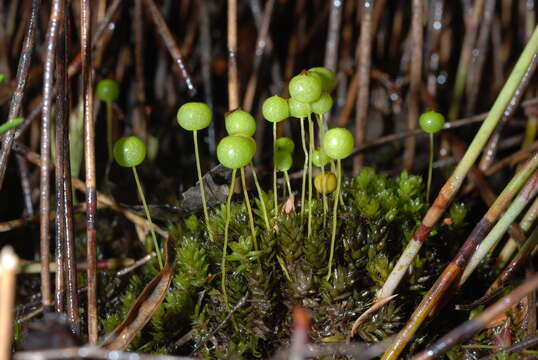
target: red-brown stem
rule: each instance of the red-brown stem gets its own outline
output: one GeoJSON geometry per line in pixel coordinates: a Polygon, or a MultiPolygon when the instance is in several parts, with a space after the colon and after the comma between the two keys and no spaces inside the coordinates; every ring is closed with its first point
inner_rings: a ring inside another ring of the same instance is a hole
{"type": "Polygon", "coordinates": [[[243,101],[243,109],[249,113],[252,109],[252,108],[258,80],[258,74],[266,48],[267,48],[269,27],[272,13],[274,8],[275,0],[268,0],[265,5],[261,25],[258,33],[256,49],[254,55],[253,66],[253,70],[248,82],[243,101]]]}
{"type": "Polygon", "coordinates": [[[42,300],[44,308],[48,308],[52,305],[51,294],[50,275],[48,269],[48,265],[50,261],[50,234],[49,217],[50,207],[49,203],[50,197],[50,121],[52,109],[52,98],[54,70],[57,40],[59,28],[61,21],[60,15],[64,4],[64,0],[54,0],[53,4],[46,39],[46,55],[43,78],[43,101],[41,131],[41,156],[42,160],[40,169],[40,249],[42,266],[41,279],[42,300]]]}
{"type": "MultiPolygon", "coordinates": [[[[410,317],[408,321],[395,340],[383,356],[382,359],[396,359],[401,353],[429,314],[438,307],[446,294],[452,288],[454,283],[460,276],[468,261],[478,246],[491,229],[502,213],[510,203],[519,189],[513,180],[512,180],[479,222],[475,227],[459,251],[423,298],[421,302],[410,317]]],[[[534,171],[536,167],[530,160],[526,165],[526,171],[533,169],[534,173],[527,182],[521,192],[528,191],[534,191],[538,184],[538,172],[534,171]]]]}
{"type": "Polygon", "coordinates": [[[196,95],[196,90],[183,59],[182,55],[177,43],[160,11],[153,0],[144,0],[144,1],[150,12],[151,18],[155,25],[158,33],[161,36],[164,43],[171,55],[179,71],[180,75],[185,82],[190,95],[192,96],[196,95]]]}
{"type": "Polygon", "coordinates": [[[472,52],[472,58],[470,65],[471,70],[467,79],[467,88],[468,100],[466,104],[465,113],[466,116],[471,115],[474,109],[479,89],[480,90],[484,64],[487,57],[492,22],[495,9],[496,0],[485,0],[486,2],[484,6],[483,16],[477,41],[475,48],[472,52]]]}
{"type": "Polygon", "coordinates": [[[72,213],[73,214],[72,192],[69,147],[69,118],[70,90],[67,71],[68,46],[69,12],[65,8],[57,57],[57,79],[58,85],[57,98],[56,139],[56,156],[57,222],[60,226],[60,234],[57,234],[57,241],[63,242],[63,275],[66,287],[66,302],[67,314],[74,333],[80,333],[80,318],[78,304],[78,297],[76,277],[76,264],[72,213]]]}
{"type": "Polygon", "coordinates": [[[237,62],[237,0],[227,0],[227,36],[228,58],[228,106],[230,110],[235,109],[239,107],[239,86],[237,62]]]}
{"type": "MultiPolygon", "coordinates": [[[[408,103],[407,126],[409,130],[416,128],[419,111],[419,91],[422,80],[422,67],[423,45],[423,13],[424,3],[420,0],[413,0],[412,3],[412,51],[410,69],[410,84],[407,105],[408,103]]],[[[416,137],[408,137],[405,141],[405,150],[403,156],[404,169],[409,170],[412,168],[415,156],[416,137]]]]}
{"type": "Polygon", "coordinates": [[[482,329],[492,320],[497,316],[504,313],[519,302],[524,296],[538,288],[538,275],[535,275],[526,281],[510,293],[482,312],[473,319],[468,321],[457,327],[438,340],[431,346],[422,352],[413,357],[412,360],[421,360],[432,359],[440,356],[453,347],[469,338],[482,329]]]}
{"type": "MultiPolygon", "coordinates": [[[[371,66],[372,30],[372,17],[375,0],[362,0],[359,9],[361,13],[361,19],[360,36],[358,44],[359,59],[358,64],[359,81],[358,88],[357,100],[355,140],[359,144],[363,144],[366,139],[366,131],[368,115],[369,99],[370,73],[371,66]]],[[[362,167],[364,162],[364,156],[360,154],[354,158],[353,167],[353,173],[357,174],[362,167]]]]}
{"type": "Polygon", "coordinates": [[[492,163],[495,159],[498,147],[498,144],[501,138],[502,131],[507,122],[513,117],[513,115],[518,108],[521,101],[532,79],[538,65],[538,54],[535,54],[532,58],[531,62],[523,78],[511,99],[499,122],[499,123],[484,148],[482,158],[480,159],[479,168],[482,172],[489,168],[492,163]]]}
{"type": "Polygon", "coordinates": [[[84,133],[85,170],[86,180],[86,200],[87,214],[86,218],[87,236],[87,258],[88,268],[87,272],[88,282],[88,336],[90,344],[96,344],[98,335],[97,330],[98,323],[97,304],[96,250],[96,211],[97,207],[96,188],[95,155],[95,132],[93,124],[93,90],[92,71],[91,36],[91,5],[89,0],[81,0],[80,4],[81,10],[81,45],[82,67],[82,87],[83,109],[84,133]]]}
{"type": "Polygon", "coordinates": [[[65,4],[62,0],[59,17],[61,18],[58,33],[58,41],[56,53],[55,66],[57,87],[56,96],[56,134],[55,148],[56,152],[55,163],[56,170],[55,175],[56,214],[55,219],[55,248],[56,262],[55,285],[55,310],[58,312],[65,312],[65,278],[64,274],[65,252],[64,253],[65,245],[64,191],[63,186],[64,169],[63,162],[67,160],[64,158],[63,149],[66,135],[64,123],[68,106],[66,96],[67,96],[65,76],[66,34],[66,15],[65,4]]]}
{"type": "Polygon", "coordinates": [[[144,44],[144,33],[142,0],[134,0],[134,14],[133,29],[135,40],[135,48],[134,52],[135,56],[135,91],[137,103],[133,115],[132,121],[133,129],[133,133],[144,141],[147,142],[147,131],[146,106],[145,81],[144,74],[144,58],[143,54],[144,44]]]}
{"type": "MultiPolygon", "coordinates": [[[[41,5],[41,0],[32,0],[32,10],[31,15],[20,56],[19,61],[16,78],[16,84],[11,99],[8,116],[8,122],[19,116],[20,109],[25,89],[27,84],[28,76],[35,40],[35,35],[39,12],[41,5]]],[[[0,152],[0,190],[2,186],[9,156],[14,139],[15,129],[12,129],[3,135],[2,146],[0,152]]]]}

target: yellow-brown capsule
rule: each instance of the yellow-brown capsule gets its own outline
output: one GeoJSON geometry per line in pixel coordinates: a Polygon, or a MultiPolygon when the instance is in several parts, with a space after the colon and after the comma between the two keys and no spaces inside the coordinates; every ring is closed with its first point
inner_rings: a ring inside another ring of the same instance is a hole
{"type": "Polygon", "coordinates": [[[337,184],[337,178],[335,174],[331,172],[321,173],[317,174],[314,180],[314,184],[317,191],[322,194],[329,194],[333,192],[336,188],[337,184]]]}

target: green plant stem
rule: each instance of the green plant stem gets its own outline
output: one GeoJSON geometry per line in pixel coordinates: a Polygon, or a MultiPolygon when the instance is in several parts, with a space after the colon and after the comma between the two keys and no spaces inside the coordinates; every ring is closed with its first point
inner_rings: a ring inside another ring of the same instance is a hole
{"type": "MultiPolygon", "coordinates": [[[[324,127],[324,119],[323,115],[318,114],[317,117],[318,121],[319,133],[319,146],[321,150],[321,147],[322,139],[325,132],[324,127]]],[[[325,191],[322,195],[323,203],[323,229],[324,227],[325,229],[327,216],[328,208],[327,195],[326,197],[325,191]]],[[[321,171],[323,178],[325,174],[325,165],[324,165],[322,166],[321,167],[321,171]]]]}
{"type": "Polygon", "coordinates": [[[204,185],[202,177],[200,162],[198,145],[197,136],[197,130],[193,130],[193,136],[195,153],[195,157],[197,172],[198,179],[204,215],[207,228],[210,240],[214,243],[213,233],[210,225],[208,212],[205,195],[204,185]]]}
{"type": "Polygon", "coordinates": [[[108,149],[109,161],[113,161],[113,150],[112,123],[113,111],[112,106],[112,102],[110,101],[106,101],[106,110],[107,132],[107,141],[108,149]]]}
{"type": "Polygon", "coordinates": [[[13,128],[23,123],[24,119],[19,117],[20,118],[16,118],[1,125],[0,126],[0,135],[4,134],[4,133],[13,128]]]}
{"type": "Polygon", "coordinates": [[[244,194],[244,199],[247,209],[249,221],[249,224],[251,232],[253,244],[256,251],[258,250],[258,247],[256,239],[256,232],[255,230],[253,216],[247,189],[246,184],[246,180],[244,171],[244,167],[243,166],[240,170],[241,179],[243,192],[244,194]]]}
{"type": "Polygon", "coordinates": [[[142,201],[146,217],[150,227],[150,231],[152,238],[155,251],[156,252],[161,271],[164,267],[163,263],[161,251],[159,247],[154,229],[148,206],[147,205],[142,186],[137,172],[136,167],[132,167],[132,169],[137,187],[139,195],[142,201]]]}
{"type": "Polygon", "coordinates": [[[232,169],[232,177],[226,204],[226,216],[224,234],[224,241],[222,254],[221,267],[221,285],[225,307],[228,308],[228,299],[226,289],[226,282],[225,284],[226,276],[226,257],[227,253],[228,241],[229,226],[231,215],[231,199],[234,191],[236,174],[236,169],[232,169]]]}
{"type": "Polygon", "coordinates": [[[531,199],[535,196],[538,189],[533,183],[533,178],[531,178],[524,188],[520,192],[512,202],[512,203],[501,218],[492,229],[480,244],[473,254],[466,267],[460,279],[459,285],[461,286],[468,278],[486,255],[489,250],[502,238],[510,226],[528,204],[531,199]]]}
{"type": "Polygon", "coordinates": [[[432,174],[433,158],[434,146],[434,142],[433,133],[429,133],[429,158],[428,173],[427,186],[426,199],[426,203],[429,204],[430,193],[431,189],[432,174]]]}
{"type": "Polygon", "coordinates": [[[337,213],[339,201],[339,196],[341,184],[341,161],[339,158],[337,161],[337,185],[334,197],[333,210],[333,217],[332,228],[331,243],[329,260],[327,278],[326,276],[327,281],[330,279],[332,271],[332,265],[334,254],[335,242],[337,222],[337,213]]]}
{"type": "Polygon", "coordinates": [[[274,205],[274,209],[275,219],[278,213],[278,204],[277,183],[277,179],[276,160],[276,156],[277,150],[276,146],[277,132],[277,123],[273,121],[273,183],[274,205]]]}
{"type": "Polygon", "coordinates": [[[301,203],[301,207],[300,216],[302,222],[304,217],[305,201],[306,178],[308,170],[308,160],[309,162],[308,150],[306,146],[306,139],[304,121],[304,117],[300,119],[301,131],[301,137],[303,150],[305,158],[303,169],[302,180],[301,203]]]}
{"type": "Polygon", "coordinates": [[[270,225],[267,213],[265,202],[263,196],[262,197],[263,192],[259,183],[258,180],[256,172],[254,167],[251,163],[251,167],[254,180],[258,193],[258,194],[264,217],[265,224],[268,231],[270,229],[270,225]]]}
{"type": "MultiPolygon", "coordinates": [[[[443,186],[439,194],[419,225],[386,281],[382,289],[378,294],[378,299],[392,295],[418,252],[434,227],[450,204],[461,186],[469,170],[476,160],[502,116],[506,108],[528,69],[533,57],[538,50],[538,28],[536,28],[492,107],[462,159],[460,161],[451,176],[443,186]]],[[[392,355],[382,358],[386,360],[398,358],[392,355]]]]}
{"type": "Polygon", "coordinates": [[[285,180],[290,196],[293,194],[292,192],[289,176],[288,171],[284,171],[284,174],[285,180]]]}
{"type": "Polygon", "coordinates": [[[308,166],[308,199],[309,203],[308,208],[308,230],[307,235],[310,239],[312,228],[312,224],[311,226],[312,218],[312,156],[314,144],[314,127],[312,119],[309,114],[308,120],[309,128],[309,143],[308,166]]]}

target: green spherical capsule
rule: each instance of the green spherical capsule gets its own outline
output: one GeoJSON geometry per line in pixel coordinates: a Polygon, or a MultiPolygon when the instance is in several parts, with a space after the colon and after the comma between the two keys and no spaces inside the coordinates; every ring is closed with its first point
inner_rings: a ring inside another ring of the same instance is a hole
{"type": "Polygon", "coordinates": [[[287,103],[286,99],[276,95],[270,97],[265,100],[262,106],[262,113],[265,119],[271,122],[279,122],[284,120],[289,117],[288,103],[287,103]]]}
{"type": "Polygon", "coordinates": [[[220,163],[227,168],[236,169],[241,168],[249,164],[254,156],[256,151],[256,145],[254,140],[249,137],[238,135],[232,135],[223,138],[219,143],[217,147],[217,156],[220,163]]]}
{"type": "Polygon", "coordinates": [[[328,68],[326,67],[314,67],[310,69],[307,71],[316,73],[321,77],[322,83],[322,91],[330,92],[333,89],[336,82],[336,78],[334,72],[328,68]]]}
{"type": "Polygon", "coordinates": [[[328,164],[331,158],[327,155],[326,155],[322,149],[317,149],[313,151],[312,156],[312,161],[315,166],[320,167],[324,166],[328,164]]]}
{"type": "Polygon", "coordinates": [[[305,118],[309,116],[312,112],[311,104],[301,102],[293,98],[289,98],[288,100],[289,112],[290,116],[297,118],[305,118]]]}
{"type": "Polygon", "coordinates": [[[311,104],[312,112],[313,112],[320,115],[329,112],[333,105],[333,101],[332,96],[325,92],[321,95],[319,99],[311,104]]]}
{"type": "Polygon", "coordinates": [[[112,102],[117,100],[119,96],[119,87],[118,83],[114,80],[110,79],[104,79],[98,82],[97,89],[97,94],[98,98],[102,101],[108,102],[112,102]]]}
{"type": "Polygon", "coordinates": [[[286,151],[278,151],[275,155],[275,160],[274,158],[276,169],[279,171],[287,171],[292,167],[293,163],[293,159],[291,153],[290,153],[286,151]]]}
{"type": "Polygon", "coordinates": [[[212,112],[208,105],[204,103],[200,102],[189,102],[184,104],[178,109],[177,116],[177,120],[179,125],[186,130],[191,131],[200,130],[204,129],[210,125],[212,118],[212,112]]]}
{"type": "Polygon", "coordinates": [[[303,71],[301,74],[297,75],[290,80],[288,87],[290,96],[301,102],[306,103],[310,103],[316,101],[321,95],[322,89],[321,78],[318,74],[312,73],[312,74],[307,71],[303,71]]]}
{"type": "Polygon", "coordinates": [[[119,139],[115,144],[113,150],[114,159],[120,166],[125,167],[132,167],[137,166],[144,161],[146,154],[146,146],[142,140],[135,136],[127,136],[119,139]]]}
{"type": "Polygon", "coordinates": [[[445,119],[443,115],[437,112],[433,111],[429,111],[422,114],[419,118],[419,122],[420,126],[425,132],[433,134],[439,131],[444,127],[445,119]]]}
{"type": "Polygon", "coordinates": [[[347,157],[352,153],[354,146],[354,139],[350,131],[344,128],[334,128],[327,131],[324,135],[322,141],[322,149],[327,155],[333,159],[343,159],[347,157]]]}
{"type": "Polygon", "coordinates": [[[295,148],[295,145],[293,140],[287,137],[281,137],[276,140],[276,147],[277,151],[285,151],[290,153],[294,153],[293,152],[295,148]]]}
{"type": "Polygon", "coordinates": [[[225,115],[225,126],[227,131],[229,135],[233,135],[242,134],[248,136],[253,136],[256,130],[256,122],[253,116],[249,113],[241,109],[237,109],[230,112],[225,115]]]}

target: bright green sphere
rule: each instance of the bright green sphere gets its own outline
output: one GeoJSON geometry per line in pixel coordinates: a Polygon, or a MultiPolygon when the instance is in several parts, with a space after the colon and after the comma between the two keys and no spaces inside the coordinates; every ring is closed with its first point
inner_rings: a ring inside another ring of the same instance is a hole
{"type": "Polygon", "coordinates": [[[219,143],[217,147],[217,156],[220,163],[227,168],[236,169],[244,167],[250,163],[256,152],[256,142],[250,137],[238,135],[232,135],[223,138],[219,143]]]}
{"type": "Polygon", "coordinates": [[[276,169],[279,171],[287,171],[292,167],[293,163],[293,159],[291,153],[290,153],[286,151],[278,151],[275,155],[275,160],[274,158],[276,169]]]}
{"type": "Polygon", "coordinates": [[[421,128],[426,132],[431,134],[436,133],[444,127],[445,119],[443,115],[437,112],[433,111],[429,111],[422,114],[419,118],[419,123],[421,128]]]}
{"type": "Polygon", "coordinates": [[[237,109],[230,112],[225,115],[225,126],[227,131],[229,135],[233,135],[242,134],[248,136],[253,136],[256,130],[256,122],[253,116],[249,113],[241,109],[237,109]]]}
{"type": "Polygon", "coordinates": [[[146,146],[142,140],[135,136],[129,136],[118,139],[115,144],[113,150],[114,159],[120,166],[125,167],[133,167],[137,166],[143,162],[145,158],[146,154],[146,146]]]}
{"type": "Polygon", "coordinates": [[[289,98],[288,100],[289,112],[290,116],[297,118],[305,118],[309,116],[312,112],[311,104],[307,103],[300,102],[293,98],[289,98]]]}
{"type": "Polygon", "coordinates": [[[293,152],[295,148],[295,145],[293,140],[287,137],[281,137],[277,139],[275,144],[276,146],[277,151],[285,151],[290,153],[294,153],[293,152]]]}
{"type": "Polygon", "coordinates": [[[354,146],[354,139],[350,131],[344,128],[334,128],[327,131],[324,135],[322,141],[322,148],[325,153],[326,154],[333,159],[343,159],[347,157],[352,153],[354,146]]]}
{"type": "Polygon", "coordinates": [[[307,71],[303,71],[302,73],[293,77],[290,81],[288,87],[290,96],[296,100],[305,103],[311,103],[317,100],[321,96],[322,88],[322,82],[321,78],[318,74],[314,73],[310,73],[307,71]]]}
{"type": "Polygon", "coordinates": [[[208,105],[204,103],[200,102],[187,102],[180,107],[177,113],[177,120],[179,125],[186,130],[191,131],[200,130],[204,129],[210,125],[212,118],[212,112],[208,105]]]}
{"type": "Polygon", "coordinates": [[[279,122],[284,120],[289,117],[288,103],[285,98],[275,95],[274,96],[267,98],[264,102],[262,106],[262,113],[265,119],[271,122],[279,122]]]}
{"type": "Polygon", "coordinates": [[[333,105],[333,101],[332,96],[325,92],[321,95],[319,99],[311,104],[312,112],[313,112],[320,115],[329,112],[333,105]]]}
{"type": "Polygon", "coordinates": [[[335,75],[333,71],[326,67],[314,67],[310,69],[307,71],[316,73],[321,77],[322,83],[322,91],[331,92],[334,87],[336,80],[336,79],[335,75]]]}
{"type": "Polygon", "coordinates": [[[313,151],[312,156],[312,161],[315,166],[320,167],[324,166],[328,164],[330,160],[330,157],[324,153],[322,149],[318,149],[313,151]]]}
{"type": "Polygon", "coordinates": [[[97,89],[97,95],[100,100],[106,102],[112,102],[117,100],[119,96],[119,87],[118,83],[114,80],[110,79],[104,79],[98,82],[97,89]]]}

